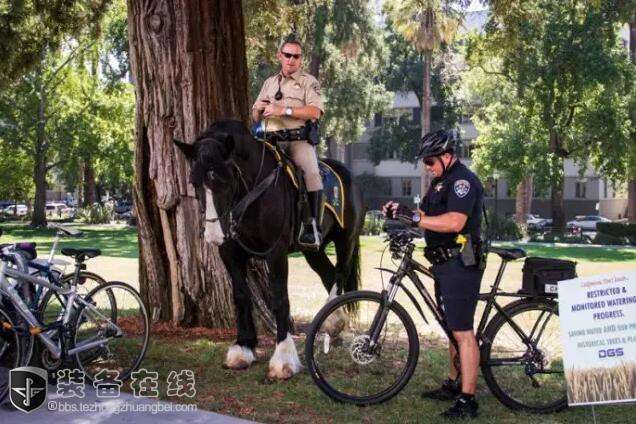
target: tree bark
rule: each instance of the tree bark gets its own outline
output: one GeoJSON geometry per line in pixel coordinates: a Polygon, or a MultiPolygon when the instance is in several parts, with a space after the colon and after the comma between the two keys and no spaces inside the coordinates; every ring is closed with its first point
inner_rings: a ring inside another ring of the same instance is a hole
{"type": "Polygon", "coordinates": [[[518,225],[526,226],[526,218],[527,214],[531,213],[531,208],[533,193],[533,179],[532,175],[526,175],[518,185],[517,188],[515,203],[515,220],[518,225]]]}
{"type": "Polygon", "coordinates": [[[173,137],[190,142],[216,119],[235,118],[247,122],[249,112],[243,19],[241,1],[165,0],[150,2],[128,0],[128,18],[131,66],[136,92],[135,172],[133,194],[138,221],[140,258],[140,289],[154,320],[171,320],[182,325],[198,325],[229,328],[234,326],[231,285],[216,248],[204,242],[202,214],[193,188],[188,182],[189,169],[184,158],[173,144],[173,137]]]}
{"type": "Polygon", "coordinates": [[[562,150],[562,145],[560,136],[555,129],[550,129],[550,150],[552,154],[551,163],[552,178],[551,187],[551,207],[553,223],[553,232],[564,233],[566,224],[565,217],[563,199],[564,173],[564,158],[559,154],[562,150]]]}
{"type": "MultiPolygon", "coordinates": [[[[423,63],[424,67],[423,78],[423,88],[421,110],[421,135],[423,136],[429,132],[430,132],[431,120],[431,80],[432,58],[432,51],[425,51],[423,54],[423,63]]],[[[427,172],[425,167],[423,167],[422,172],[420,192],[422,198],[427,190],[431,180],[431,176],[427,172]]]]}
{"type": "Polygon", "coordinates": [[[83,175],[83,188],[84,192],[83,201],[83,206],[89,206],[93,205],[96,201],[96,195],[95,178],[94,169],[91,161],[91,157],[89,156],[84,160],[83,175]]]}
{"type": "MultiPolygon", "coordinates": [[[[629,151],[628,176],[628,190],[627,217],[629,222],[636,223],[636,145],[632,141],[629,151]]],[[[636,12],[634,12],[631,17],[629,26],[630,28],[630,54],[632,63],[636,66],[636,12]]],[[[632,102],[632,111],[631,109],[632,125],[636,122],[636,106],[634,106],[634,102],[632,102]]],[[[634,134],[634,130],[632,128],[632,134],[634,134]]]]}
{"type": "Polygon", "coordinates": [[[38,112],[35,138],[34,155],[34,175],[35,195],[33,212],[31,222],[31,226],[38,227],[46,225],[46,216],[45,212],[46,194],[47,156],[46,123],[46,106],[47,102],[45,89],[42,79],[42,63],[46,54],[43,52],[41,62],[36,69],[36,73],[35,88],[38,94],[38,112]]]}

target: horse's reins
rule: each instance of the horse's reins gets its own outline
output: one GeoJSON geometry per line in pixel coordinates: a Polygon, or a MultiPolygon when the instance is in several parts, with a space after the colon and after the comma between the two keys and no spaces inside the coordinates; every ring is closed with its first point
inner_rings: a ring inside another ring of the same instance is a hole
{"type": "MultiPolygon", "coordinates": [[[[273,251],[282,237],[282,230],[277,239],[267,250],[259,252],[252,249],[245,245],[241,240],[238,231],[247,208],[255,201],[271,186],[276,183],[283,165],[279,161],[273,170],[262,180],[250,190],[241,170],[234,160],[231,160],[231,164],[236,171],[245,188],[248,192],[233,208],[223,214],[222,217],[227,217],[229,226],[228,231],[228,237],[238,243],[240,247],[249,253],[256,256],[266,256],[273,251]]],[[[263,149],[258,173],[255,181],[260,177],[264,164],[265,146],[261,145],[263,149]]],[[[205,218],[205,222],[211,222],[215,223],[219,221],[220,217],[214,218],[205,218]]],[[[287,221],[287,211],[285,207],[285,214],[283,222],[287,221]]]]}

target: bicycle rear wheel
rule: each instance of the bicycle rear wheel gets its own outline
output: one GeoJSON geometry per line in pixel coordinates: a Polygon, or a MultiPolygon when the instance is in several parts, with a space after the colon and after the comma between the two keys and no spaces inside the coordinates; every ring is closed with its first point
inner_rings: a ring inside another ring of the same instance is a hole
{"type": "Polygon", "coordinates": [[[523,299],[506,306],[503,310],[514,324],[509,321],[500,313],[493,318],[484,332],[481,350],[482,363],[481,367],[484,378],[491,391],[503,404],[512,409],[538,413],[549,413],[558,411],[567,407],[566,385],[563,366],[563,352],[560,340],[560,328],[557,304],[550,300],[535,299],[531,300],[523,299]]]}
{"type": "Polygon", "coordinates": [[[9,392],[9,371],[20,366],[22,359],[22,344],[16,331],[13,329],[14,323],[10,316],[4,309],[0,309],[0,404],[9,392]]]}
{"type": "Polygon", "coordinates": [[[84,299],[90,304],[80,306],[73,321],[74,335],[71,342],[70,350],[77,348],[85,348],[73,355],[77,367],[84,371],[86,378],[94,382],[96,378],[125,381],[138,368],[146,352],[149,336],[149,322],[147,312],[138,292],[127,284],[120,282],[109,282],[94,289],[84,299]]]}
{"type": "Polygon", "coordinates": [[[407,384],[415,369],[419,353],[419,341],[413,321],[403,307],[395,302],[391,304],[375,348],[369,347],[370,335],[373,331],[373,323],[382,307],[383,302],[380,293],[366,291],[358,291],[344,294],[326,304],[317,314],[307,335],[305,350],[305,356],[310,374],[320,389],[334,400],[361,405],[366,405],[383,402],[393,397],[407,384]]]}

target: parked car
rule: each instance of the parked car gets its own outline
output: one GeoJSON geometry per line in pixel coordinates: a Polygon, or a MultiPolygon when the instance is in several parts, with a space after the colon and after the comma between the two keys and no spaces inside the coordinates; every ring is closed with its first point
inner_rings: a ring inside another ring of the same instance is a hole
{"type": "Polygon", "coordinates": [[[17,204],[19,205],[11,205],[5,208],[3,211],[4,214],[10,216],[16,215],[15,211],[17,207],[17,216],[26,216],[27,212],[27,206],[22,204],[17,204]]]}
{"type": "Polygon", "coordinates": [[[546,225],[547,221],[547,219],[539,217],[538,215],[528,214],[526,214],[526,224],[528,229],[532,231],[543,231],[546,225]]]}
{"type": "Polygon", "coordinates": [[[45,211],[47,215],[52,216],[61,216],[63,210],[67,208],[66,204],[62,202],[47,202],[45,205],[45,211]]]}
{"type": "Polygon", "coordinates": [[[570,230],[575,229],[579,229],[582,231],[596,231],[596,227],[597,223],[602,222],[611,222],[611,220],[604,217],[592,215],[587,215],[585,216],[576,216],[574,220],[568,222],[566,227],[570,230]]]}

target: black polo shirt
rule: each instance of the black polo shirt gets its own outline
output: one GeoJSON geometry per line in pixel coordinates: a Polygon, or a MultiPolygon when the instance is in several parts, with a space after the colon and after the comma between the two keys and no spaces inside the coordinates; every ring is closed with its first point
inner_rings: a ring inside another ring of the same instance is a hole
{"type": "MultiPolygon", "coordinates": [[[[469,216],[460,234],[470,234],[473,240],[478,240],[480,236],[480,227],[484,192],[483,187],[477,176],[457,159],[449,168],[443,176],[433,179],[426,195],[420,204],[420,208],[427,216],[437,216],[449,212],[458,212],[469,216]]],[[[455,239],[458,233],[440,233],[425,229],[425,239],[428,247],[442,246],[447,247],[456,247],[455,239]]]]}

